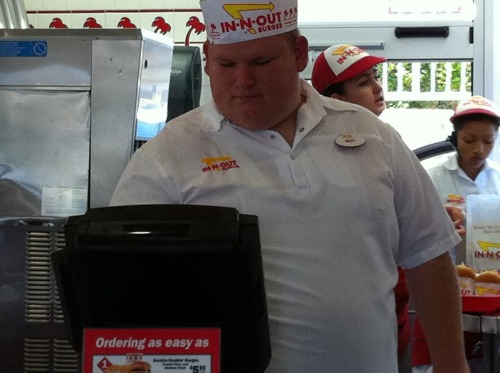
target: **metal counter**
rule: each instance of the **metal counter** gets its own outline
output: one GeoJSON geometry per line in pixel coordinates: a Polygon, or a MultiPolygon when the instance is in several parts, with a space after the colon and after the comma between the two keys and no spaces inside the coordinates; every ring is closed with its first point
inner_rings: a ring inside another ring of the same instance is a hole
{"type": "Polygon", "coordinates": [[[484,333],[483,342],[483,361],[485,369],[484,372],[491,373],[500,373],[500,311],[499,313],[484,315],[462,313],[462,320],[464,331],[480,333],[484,333]]]}

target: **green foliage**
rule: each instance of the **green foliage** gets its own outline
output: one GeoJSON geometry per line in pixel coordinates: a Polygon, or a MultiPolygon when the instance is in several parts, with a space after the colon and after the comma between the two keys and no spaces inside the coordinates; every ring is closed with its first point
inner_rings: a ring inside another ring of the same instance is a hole
{"type": "Polygon", "coordinates": [[[406,108],[427,109],[449,109],[453,110],[458,103],[458,101],[391,101],[387,103],[387,108],[403,108],[408,109],[406,108]]]}
{"type": "MultiPolygon", "coordinates": [[[[453,92],[461,92],[462,77],[461,71],[462,67],[462,62],[439,62],[435,63],[427,62],[420,63],[420,83],[419,81],[420,92],[431,92],[433,87],[436,92],[446,92],[447,80],[449,74],[450,85],[449,89],[453,92]],[[433,69],[435,70],[433,83],[433,69]]],[[[408,62],[389,62],[384,65],[387,67],[387,90],[390,92],[397,92],[400,85],[402,91],[407,92],[412,92],[412,68],[418,66],[408,62]]],[[[453,109],[457,102],[443,101],[391,101],[386,104],[391,108],[426,108],[453,109]]],[[[470,92],[472,85],[472,68],[471,63],[465,63],[465,90],[470,92]]],[[[378,65],[380,76],[383,77],[382,73],[383,65],[378,65]]]]}

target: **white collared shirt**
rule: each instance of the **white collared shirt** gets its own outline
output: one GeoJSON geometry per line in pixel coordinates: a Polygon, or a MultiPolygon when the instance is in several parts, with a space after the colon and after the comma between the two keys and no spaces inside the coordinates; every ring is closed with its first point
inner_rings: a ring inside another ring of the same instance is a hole
{"type": "Polygon", "coordinates": [[[452,204],[461,207],[466,211],[466,200],[468,195],[477,194],[492,194],[496,195],[500,194],[500,165],[488,159],[483,168],[479,173],[475,180],[470,179],[463,170],[459,167],[456,153],[453,153],[441,163],[428,169],[428,172],[435,186],[442,201],[446,204],[452,204]]]}
{"type": "Polygon", "coordinates": [[[321,96],[304,80],[301,91],[307,98],[298,113],[296,136],[292,147],[275,130],[251,131],[230,124],[217,110],[213,103],[196,109],[173,120],[154,138],[140,148],[131,159],[112,198],[112,205],[170,203],[234,206],[240,213],[258,215],[259,221],[273,358],[265,373],[344,372],[397,373],[397,334],[394,291],[398,278],[397,265],[412,268],[448,251],[460,241],[437,195],[430,179],[418,160],[394,129],[361,107],[321,96]],[[352,135],[356,141],[365,141],[362,145],[353,147],[340,146],[335,141],[344,134],[352,135]]]}

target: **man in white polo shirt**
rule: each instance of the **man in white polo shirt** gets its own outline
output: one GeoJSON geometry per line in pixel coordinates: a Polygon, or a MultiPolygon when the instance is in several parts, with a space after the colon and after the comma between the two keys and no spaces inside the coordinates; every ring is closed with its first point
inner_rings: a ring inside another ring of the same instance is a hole
{"type": "Polygon", "coordinates": [[[259,217],[263,260],[270,326],[272,357],[266,373],[365,372],[397,373],[397,331],[393,290],[398,278],[397,265],[407,268],[411,294],[421,315],[437,365],[437,372],[468,372],[463,351],[459,292],[455,271],[448,252],[460,239],[445,211],[426,172],[395,131],[369,112],[356,106],[320,96],[299,74],[308,64],[308,42],[297,30],[297,1],[281,0],[270,2],[201,0],[208,39],[203,48],[206,59],[205,70],[210,78],[213,101],[174,119],[156,136],[135,153],[118,184],[111,205],[176,203],[228,206],[259,217]]]}

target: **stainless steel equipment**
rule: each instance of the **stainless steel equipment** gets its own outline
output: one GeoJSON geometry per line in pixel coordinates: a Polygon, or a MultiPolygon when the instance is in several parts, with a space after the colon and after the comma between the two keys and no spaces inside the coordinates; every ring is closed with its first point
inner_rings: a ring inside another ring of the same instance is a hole
{"type": "Polygon", "coordinates": [[[139,116],[141,126],[151,126],[153,130],[145,132],[153,136],[166,121],[173,45],[166,37],[142,29],[5,29],[0,31],[0,164],[0,206],[0,215],[18,215],[16,210],[25,199],[29,200],[30,215],[67,216],[85,212],[87,208],[107,206],[120,175],[134,150],[139,116]],[[1,203],[6,196],[4,190],[10,193],[9,202],[1,203]],[[13,199],[24,198],[15,205],[13,199]]]}
{"type": "Polygon", "coordinates": [[[30,26],[24,2],[23,0],[2,0],[0,3],[0,28],[17,29],[23,29],[30,28],[30,26]]]}
{"type": "Polygon", "coordinates": [[[0,217],[0,372],[36,372],[55,373],[60,372],[75,373],[80,372],[80,355],[71,348],[65,329],[62,308],[55,282],[50,255],[53,251],[63,248],[65,244],[63,230],[64,218],[45,218],[38,217],[21,219],[0,217]]]}
{"type": "Polygon", "coordinates": [[[166,122],[173,44],[165,37],[141,29],[1,29],[0,42],[0,372],[80,372],[79,356],[70,346],[67,340],[57,289],[54,282],[50,254],[64,246],[63,225],[67,216],[85,213],[88,208],[107,206],[115,186],[126,164],[138,145],[156,133],[166,122]]]}

